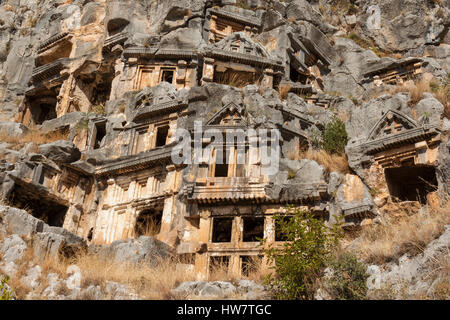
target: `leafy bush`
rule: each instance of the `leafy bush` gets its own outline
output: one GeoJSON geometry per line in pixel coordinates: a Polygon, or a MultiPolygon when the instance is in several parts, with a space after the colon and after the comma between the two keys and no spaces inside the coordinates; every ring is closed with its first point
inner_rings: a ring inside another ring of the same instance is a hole
{"type": "MultiPolygon", "coordinates": [[[[339,223],[333,228],[328,228],[321,219],[316,218],[311,212],[298,209],[292,209],[288,214],[275,214],[274,217],[277,228],[276,232],[280,234],[285,241],[281,249],[273,244],[266,246],[263,251],[272,267],[274,272],[267,275],[265,279],[266,283],[272,291],[275,298],[280,299],[313,299],[315,291],[315,285],[326,265],[326,261],[338,245],[338,241],[342,236],[342,230],[339,223]]],[[[265,240],[262,240],[262,245],[266,244],[265,240]]]]}
{"type": "Polygon", "coordinates": [[[327,123],[322,134],[322,148],[326,151],[332,154],[335,153],[344,153],[346,145],[349,139],[345,128],[345,124],[339,118],[335,117],[328,123],[327,123]]]}
{"type": "Polygon", "coordinates": [[[0,300],[13,300],[14,296],[14,295],[12,291],[7,284],[9,280],[9,278],[7,277],[1,277],[0,275],[0,300]]]}
{"type": "Polygon", "coordinates": [[[98,115],[106,115],[106,109],[104,104],[97,104],[99,105],[92,106],[90,111],[95,114],[98,115]]]}
{"type": "Polygon", "coordinates": [[[366,282],[369,276],[366,272],[367,268],[367,265],[361,262],[353,255],[349,253],[344,253],[337,256],[329,262],[329,266],[332,270],[332,274],[327,283],[327,290],[334,299],[343,300],[360,300],[365,299],[367,290],[366,282]]]}

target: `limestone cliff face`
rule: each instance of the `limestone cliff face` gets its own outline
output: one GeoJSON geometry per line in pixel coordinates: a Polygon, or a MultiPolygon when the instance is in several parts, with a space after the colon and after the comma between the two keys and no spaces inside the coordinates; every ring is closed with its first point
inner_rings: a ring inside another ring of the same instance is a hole
{"type": "Polygon", "coordinates": [[[11,205],[23,208],[52,226],[63,227],[91,243],[100,244],[151,234],[172,247],[189,262],[185,268],[205,276],[210,264],[224,258],[234,273],[243,272],[248,257],[261,257],[256,237],[278,241],[272,217],[289,203],[315,212],[331,224],[341,215],[348,229],[372,223],[388,201],[414,201],[434,203],[447,193],[450,167],[448,152],[449,108],[448,99],[450,47],[448,43],[449,1],[305,1],[250,0],[196,1],[105,1],[65,0],[28,1],[10,0],[0,4],[0,135],[0,193],[11,205]],[[198,143],[210,149],[199,160],[190,152],[185,163],[175,163],[173,156],[181,129],[195,140],[196,125],[201,120],[201,130],[214,129],[221,135],[232,129],[247,131],[264,129],[278,132],[280,138],[274,141],[280,149],[276,172],[267,172],[267,163],[261,146],[250,136],[226,146],[225,165],[217,160],[217,141],[204,135],[198,143]],[[345,151],[349,169],[337,170],[323,159],[312,157],[325,126],[336,117],[344,121],[349,140],[345,151]],[[418,86],[426,82],[429,92],[417,94],[418,86]]]}

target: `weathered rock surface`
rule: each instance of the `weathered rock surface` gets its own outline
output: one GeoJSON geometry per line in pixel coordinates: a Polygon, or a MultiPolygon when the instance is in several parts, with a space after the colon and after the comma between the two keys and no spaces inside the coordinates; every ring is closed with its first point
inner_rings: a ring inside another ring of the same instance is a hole
{"type": "Polygon", "coordinates": [[[71,142],[64,140],[60,140],[55,142],[39,146],[40,153],[47,157],[47,158],[56,162],[67,163],[71,163],[76,161],[80,159],[81,154],[77,147],[71,142]]]}
{"type": "Polygon", "coordinates": [[[439,265],[448,263],[448,254],[450,247],[450,226],[447,225],[443,234],[438,238],[429,243],[423,252],[414,257],[410,257],[406,254],[399,259],[398,263],[391,263],[381,266],[373,265],[369,266],[367,272],[372,276],[368,279],[369,285],[369,295],[371,294],[370,289],[376,294],[376,290],[383,288],[389,288],[392,296],[397,299],[408,299],[426,296],[432,297],[434,285],[442,281],[448,283],[450,279],[445,273],[441,273],[445,278],[437,278],[432,274],[438,271],[439,265]]]}
{"type": "Polygon", "coordinates": [[[248,299],[263,299],[268,296],[264,287],[250,280],[240,280],[237,286],[236,286],[229,282],[219,281],[210,282],[204,281],[198,281],[184,282],[170,292],[176,296],[195,298],[219,298],[221,299],[235,296],[239,293],[244,295],[248,299]]]}
{"type": "Polygon", "coordinates": [[[88,251],[96,254],[100,256],[111,258],[114,262],[121,263],[131,263],[129,264],[143,263],[156,264],[160,259],[169,258],[172,254],[172,249],[166,244],[149,236],[140,236],[139,238],[126,240],[115,241],[109,246],[98,246],[94,245],[89,247],[88,251]]]}

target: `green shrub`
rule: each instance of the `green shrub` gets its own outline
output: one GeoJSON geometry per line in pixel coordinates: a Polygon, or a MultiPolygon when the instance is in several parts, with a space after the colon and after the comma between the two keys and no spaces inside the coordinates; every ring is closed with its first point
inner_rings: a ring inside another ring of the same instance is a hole
{"type": "Polygon", "coordinates": [[[7,284],[9,280],[9,278],[0,276],[0,300],[12,300],[14,297],[14,295],[12,291],[8,286],[7,284]]]}
{"type": "Polygon", "coordinates": [[[348,141],[348,136],[345,127],[345,125],[339,118],[335,117],[328,123],[327,123],[322,134],[322,148],[329,153],[333,154],[334,153],[344,153],[346,145],[348,141]]]}
{"type": "MultiPolygon", "coordinates": [[[[293,209],[287,214],[275,214],[274,219],[278,229],[276,231],[285,241],[281,249],[273,244],[269,244],[263,251],[272,267],[271,268],[275,271],[266,276],[265,281],[271,290],[275,298],[280,299],[313,299],[317,281],[320,277],[326,265],[326,261],[338,245],[338,241],[342,235],[342,230],[339,224],[332,228],[328,228],[321,219],[316,218],[311,212],[305,211],[298,209],[293,209]]],[[[265,240],[262,240],[262,245],[266,244],[265,240]]]]}
{"type": "Polygon", "coordinates": [[[367,287],[366,283],[369,276],[366,272],[368,266],[361,262],[353,255],[349,253],[344,253],[339,255],[330,261],[328,265],[332,270],[332,275],[327,281],[327,290],[334,299],[341,300],[361,300],[366,298],[367,287]]]}
{"type": "Polygon", "coordinates": [[[99,104],[97,105],[96,105],[91,108],[91,112],[92,112],[97,115],[106,115],[106,109],[104,104],[99,104]]]}

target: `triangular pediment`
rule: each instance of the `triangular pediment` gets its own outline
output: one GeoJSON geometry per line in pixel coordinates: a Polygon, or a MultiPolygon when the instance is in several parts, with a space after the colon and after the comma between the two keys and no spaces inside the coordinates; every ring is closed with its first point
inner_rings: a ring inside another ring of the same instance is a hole
{"type": "Polygon", "coordinates": [[[245,32],[235,32],[217,43],[213,45],[218,49],[225,51],[256,56],[266,58],[271,58],[271,56],[265,47],[262,45],[253,41],[245,32]]]}
{"type": "Polygon", "coordinates": [[[397,111],[393,110],[388,110],[382,117],[374,126],[371,131],[368,137],[368,141],[370,141],[378,139],[397,134],[418,127],[414,120],[407,116],[397,111]]]}
{"type": "Polygon", "coordinates": [[[230,103],[217,112],[207,121],[206,125],[211,126],[245,126],[246,120],[244,113],[244,109],[241,107],[233,103],[230,103]]]}

